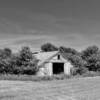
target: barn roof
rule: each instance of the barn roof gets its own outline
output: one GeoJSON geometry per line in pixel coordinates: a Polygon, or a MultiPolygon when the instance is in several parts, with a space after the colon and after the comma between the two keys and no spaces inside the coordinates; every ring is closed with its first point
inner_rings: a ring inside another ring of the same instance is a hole
{"type": "Polygon", "coordinates": [[[67,57],[66,58],[64,54],[59,52],[60,51],[52,51],[50,52],[37,52],[32,54],[37,58],[35,59],[39,60],[38,65],[39,66],[43,65],[44,63],[49,61],[50,60],[55,56],[59,54],[66,60],[70,62],[67,57]]]}
{"type": "Polygon", "coordinates": [[[35,54],[33,53],[35,57],[39,60],[39,64],[37,65],[40,65],[47,61],[47,60],[51,58],[59,53],[59,51],[54,51],[50,52],[40,52],[35,54]]]}
{"type": "Polygon", "coordinates": [[[40,52],[36,54],[34,54],[35,57],[40,60],[44,60],[58,53],[58,51],[54,51],[52,52],[40,52]]]}

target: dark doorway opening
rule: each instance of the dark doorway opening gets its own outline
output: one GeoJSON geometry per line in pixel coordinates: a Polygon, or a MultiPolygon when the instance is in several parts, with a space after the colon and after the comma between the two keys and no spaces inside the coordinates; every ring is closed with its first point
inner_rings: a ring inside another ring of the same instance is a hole
{"type": "Polygon", "coordinates": [[[59,74],[64,73],[64,63],[53,63],[53,74],[59,74]]]}

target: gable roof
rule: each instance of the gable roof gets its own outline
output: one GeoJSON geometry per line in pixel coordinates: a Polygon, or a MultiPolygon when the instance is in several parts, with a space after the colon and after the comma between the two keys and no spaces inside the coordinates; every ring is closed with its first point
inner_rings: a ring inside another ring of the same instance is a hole
{"type": "Polygon", "coordinates": [[[65,54],[60,52],[61,51],[52,51],[50,52],[37,52],[33,53],[33,54],[39,62],[38,63],[39,68],[40,67],[46,62],[47,62],[57,55],[59,54],[63,57],[61,58],[64,58],[64,60],[70,62],[71,64],[71,61],[67,58],[69,58],[68,55],[65,54]]]}
{"type": "Polygon", "coordinates": [[[35,56],[37,60],[39,60],[38,66],[39,64],[39,66],[46,62],[47,60],[57,55],[58,53],[59,55],[59,51],[54,51],[50,52],[40,52],[36,54],[33,55],[35,56]]]}
{"type": "Polygon", "coordinates": [[[55,51],[51,52],[40,52],[36,54],[34,54],[35,57],[40,60],[44,60],[56,54],[58,54],[58,51],[55,51]]]}

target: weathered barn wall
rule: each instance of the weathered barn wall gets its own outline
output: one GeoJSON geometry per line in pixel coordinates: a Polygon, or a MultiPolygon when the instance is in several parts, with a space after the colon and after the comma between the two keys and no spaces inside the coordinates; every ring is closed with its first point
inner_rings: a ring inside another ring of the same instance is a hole
{"type": "Polygon", "coordinates": [[[71,63],[67,62],[65,63],[64,64],[64,74],[69,75],[71,75],[71,70],[73,67],[71,63]]]}
{"type": "Polygon", "coordinates": [[[37,73],[38,76],[52,76],[53,72],[52,74],[52,63],[50,62],[48,63],[46,63],[42,66],[44,67],[39,68],[39,71],[37,73]]]}
{"type": "Polygon", "coordinates": [[[39,71],[37,72],[37,76],[44,76],[45,75],[44,72],[45,68],[41,67],[43,68],[39,68],[39,71]]]}
{"type": "Polygon", "coordinates": [[[47,75],[50,76],[52,76],[53,72],[52,74],[52,63],[50,62],[46,64],[47,71],[47,75]]]}
{"type": "MultiPolygon", "coordinates": [[[[43,66],[45,67],[40,68],[37,74],[39,76],[52,76],[53,74],[53,65],[50,61],[49,63],[47,63],[43,66]]],[[[71,75],[71,70],[73,67],[71,63],[67,62],[65,63],[64,64],[64,74],[69,75],[71,75]]]]}

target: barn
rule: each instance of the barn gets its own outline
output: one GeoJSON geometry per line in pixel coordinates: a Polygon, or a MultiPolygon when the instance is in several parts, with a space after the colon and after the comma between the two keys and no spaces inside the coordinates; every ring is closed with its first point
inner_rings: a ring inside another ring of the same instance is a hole
{"type": "Polygon", "coordinates": [[[40,52],[33,55],[38,59],[39,62],[38,63],[39,71],[37,73],[38,76],[51,76],[57,74],[61,74],[62,73],[68,75],[72,74],[71,73],[71,69],[73,68],[73,64],[72,66],[71,62],[64,58],[62,54],[58,51],[54,51],[50,52],[40,52]]]}

